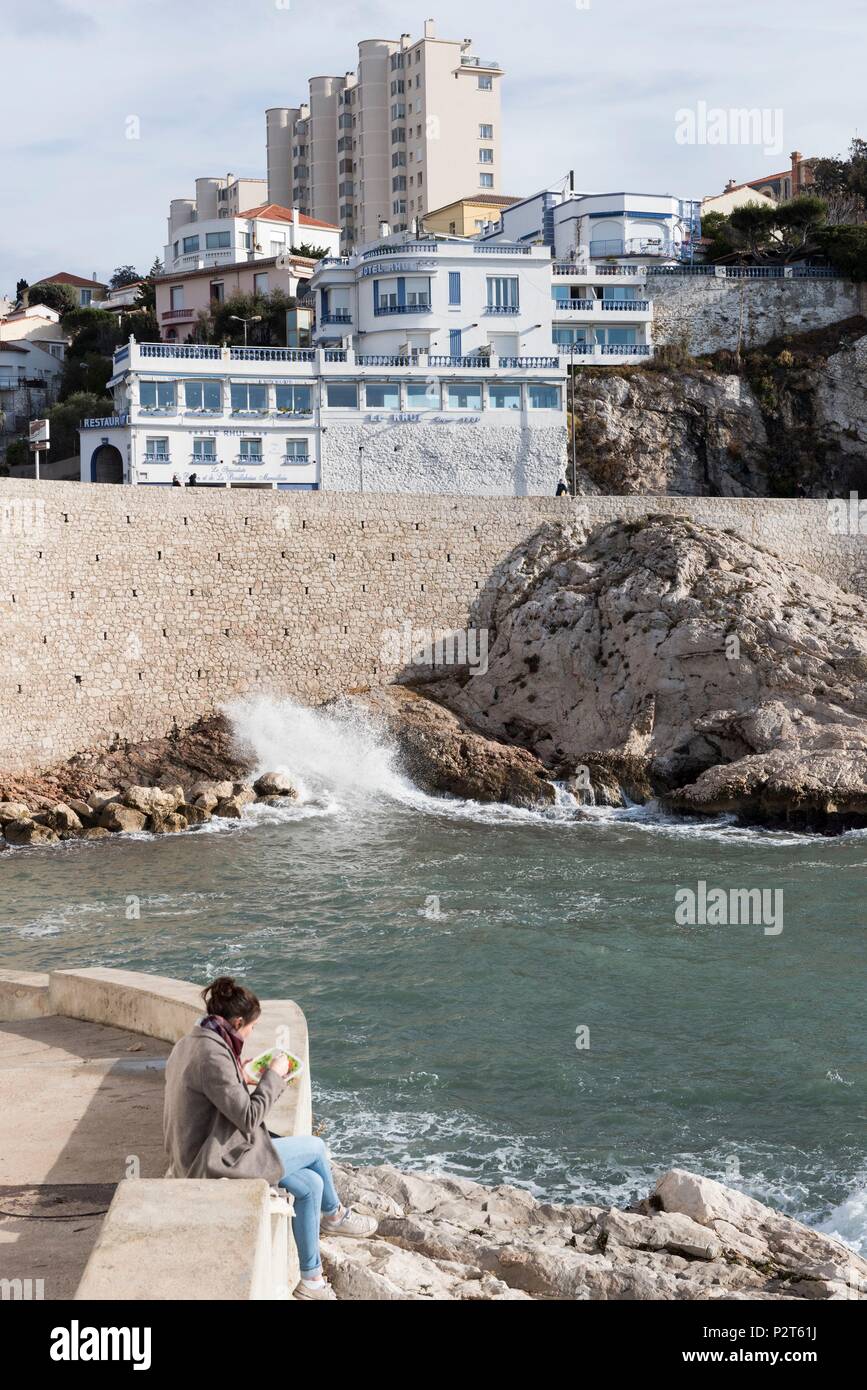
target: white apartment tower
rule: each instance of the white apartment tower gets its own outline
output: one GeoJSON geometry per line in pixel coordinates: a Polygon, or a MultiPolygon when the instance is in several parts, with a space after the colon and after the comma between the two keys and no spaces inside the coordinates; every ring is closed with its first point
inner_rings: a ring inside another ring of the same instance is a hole
{"type": "Polygon", "coordinates": [[[271,108],[266,112],[268,200],[341,226],[346,249],[378,239],[383,222],[395,231],[405,231],[430,210],[478,192],[499,192],[501,159],[500,81],[503,73],[499,63],[472,55],[470,40],[437,39],[433,20],[425,21],[424,36],[414,41],[408,33],[395,40],[373,39],[359,42],[357,70],[341,76],[310,77],[307,102],[293,108],[271,108]]]}

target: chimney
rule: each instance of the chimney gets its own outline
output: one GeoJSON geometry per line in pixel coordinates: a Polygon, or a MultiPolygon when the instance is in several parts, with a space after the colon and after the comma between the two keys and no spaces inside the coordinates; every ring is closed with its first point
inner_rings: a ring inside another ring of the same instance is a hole
{"type": "Polygon", "coordinates": [[[803,157],[800,151],[796,150],[791,153],[791,172],[792,194],[794,197],[800,191],[801,185],[801,169],[800,167],[803,157]]]}
{"type": "Polygon", "coordinates": [[[436,27],[434,19],[426,19],[424,25],[424,37],[427,39],[433,39],[436,35],[436,27]]]}

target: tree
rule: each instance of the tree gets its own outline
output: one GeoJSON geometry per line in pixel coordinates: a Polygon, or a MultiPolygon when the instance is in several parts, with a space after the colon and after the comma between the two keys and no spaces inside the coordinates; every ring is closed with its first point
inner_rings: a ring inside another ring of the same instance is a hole
{"type": "Polygon", "coordinates": [[[21,278],[17,281],[15,295],[16,304],[20,304],[25,302],[25,298],[29,289],[29,285],[26,279],[21,278]]]}
{"type": "Polygon", "coordinates": [[[79,453],[78,429],[82,419],[90,417],[111,416],[114,411],[114,402],[103,393],[91,392],[76,392],[46,412],[50,423],[50,436],[51,444],[49,455],[50,461],[58,461],[79,453]]]}
{"type": "Polygon", "coordinates": [[[329,255],[328,248],[320,247],[305,242],[293,248],[292,254],[310,259],[321,259],[329,255]]]}
{"type": "Polygon", "coordinates": [[[21,466],[31,463],[33,459],[29,446],[29,442],[22,436],[10,442],[6,450],[5,461],[8,466],[21,466]]]}
{"type": "Polygon", "coordinates": [[[131,265],[125,265],[116,268],[113,273],[109,281],[109,287],[112,289],[118,289],[131,284],[138,282],[141,278],[135,267],[131,265]]]}
{"type": "Polygon", "coordinates": [[[784,264],[819,252],[818,233],[827,220],[827,207],[823,199],[807,193],[780,205],[748,203],[734,210],[727,218],[711,212],[703,221],[703,236],[711,238],[707,253],[710,261],[732,259],[751,264],[784,264]]]}
{"type": "Polygon", "coordinates": [[[821,228],[817,238],[821,251],[837,270],[860,282],[867,281],[867,225],[851,225],[821,228]]]}
{"type": "Polygon", "coordinates": [[[867,219],[867,141],[856,138],[851,141],[847,158],[833,157],[816,159],[810,162],[814,192],[824,199],[828,207],[828,221],[830,225],[859,224],[867,219]]]}
{"type": "Polygon", "coordinates": [[[71,286],[61,283],[53,283],[43,282],[30,287],[28,294],[28,305],[43,304],[57,311],[62,317],[79,307],[79,300],[71,286]]]}

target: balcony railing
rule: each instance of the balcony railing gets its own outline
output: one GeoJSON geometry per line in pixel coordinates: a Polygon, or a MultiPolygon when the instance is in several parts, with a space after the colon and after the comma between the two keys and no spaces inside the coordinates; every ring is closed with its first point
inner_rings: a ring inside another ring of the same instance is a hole
{"type": "MultiPolygon", "coordinates": [[[[585,277],[601,275],[609,276],[616,275],[639,275],[643,269],[633,264],[611,265],[593,265],[588,263],[554,262],[553,271],[554,276],[585,277]]],[[[652,269],[668,269],[655,267],[652,269]]]]}
{"type": "Polygon", "coordinates": [[[537,368],[558,369],[560,365],[560,357],[554,356],[550,357],[500,357],[497,365],[511,369],[537,368]]]}
{"type": "Polygon", "coordinates": [[[378,257],[396,255],[439,253],[439,244],[435,242],[413,241],[415,242],[407,242],[397,246],[381,246],[373,248],[365,252],[362,258],[365,260],[378,257]]]}
{"type": "Polygon", "coordinates": [[[428,366],[435,367],[490,368],[492,364],[490,358],[486,356],[475,356],[471,357],[457,356],[432,356],[428,358],[428,366]]]}
{"type": "MultiPolygon", "coordinates": [[[[222,350],[217,346],[198,344],[183,344],[140,343],[138,348],[143,357],[176,357],[205,360],[219,360],[222,350]]],[[[115,361],[119,358],[120,354],[116,354],[115,361]]]]}
{"type": "Polygon", "coordinates": [[[517,315],[520,311],[519,306],[515,305],[501,305],[487,304],[485,311],[487,314],[500,315],[517,315]]]}
{"type": "Polygon", "coordinates": [[[162,322],[176,321],[191,318],[195,316],[196,310],[192,308],[181,308],[177,309],[172,309],[162,312],[161,316],[162,322]]]}
{"type": "Polygon", "coordinates": [[[319,262],[319,267],[334,266],[343,266],[348,267],[350,263],[349,257],[324,257],[319,262]]]}
{"type": "Polygon", "coordinates": [[[431,305],[429,301],[419,303],[398,305],[379,304],[375,306],[374,311],[375,316],[402,314],[411,314],[428,313],[431,309],[431,305]]]}
{"type": "MultiPolygon", "coordinates": [[[[262,361],[313,362],[315,358],[315,349],[297,349],[266,347],[231,347],[230,352],[230,360],[237,361],[262,361]]],[[[221,349],[216,349],[218,355],[221,349]]]]}
{"type": "Polygon", "coordinates": [[[356,356],[356,363],[361,366],[393,366],[410,367],[418,364],[416,357],[404,355],[363,354],[356,356]]]}
{"type": "Polygon", "coordinates": [[[462,55],[461,60],[461,66],[493,70],[501,70],[501,64],[495,60],[483,60],[473,56],[462,55]]]}
{"type": "Polygon", "coordinates": [[[625,298],[626,299],[604,299],[599,302],[603,311],[613,311],[620,312],[633,310],[645,312],[649,310],[651,301],[625,298]]]}
{"type": "Polygon", "coordinates": [[[569,311],[592,312],[595,304],[598,302],[595,298],[586,299],[573,298],[571,299],[554,299],[553,304],[555,314],[561,311],[569,311]]]}
{"type": "Polygon", "coordinates": [[[352,321],[352,314],[347,310],[342,310],[338,311],[333,311],[322,315],[319,322],[323,325],[350,324],[352,321]]]}
{"type": "Polygon", "coordinates": [[[679,253],[678,248],[671,243],[653,239],[633,238],[625,241],[617,239],[605,239],[589,242],[589,253],[591,258],[631,255],[667,257],[676,257],[679,253]]]}
{"type": "Polygon", "coordinates": [[[489,245],[474,244],[474,252],[477,254],[491,254],[512,255],[519,254],[530,255],[532,251],[532,247],[528,245],[506,244],[497,244],[489,245]]]}
{"type": "Polygon", "coordinates": [[[284,465],[305,465],[310,463],[311,459],[309,455],[286,454],[282,457],[281,462],[284,465]]]}

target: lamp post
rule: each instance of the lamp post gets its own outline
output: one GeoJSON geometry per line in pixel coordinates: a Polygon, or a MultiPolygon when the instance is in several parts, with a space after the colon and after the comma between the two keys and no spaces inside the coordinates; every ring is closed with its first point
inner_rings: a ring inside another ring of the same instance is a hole
{"type": "Polygon", "coordinates": [[[230,320],[244,323],[244,347],[247,348],[248,338],[248,324],[262,322],[262,316],[251,316],[248,318],[236,315],[230,315],[230,320]]]}
{"type": "Polygon", "coordinates": [[[577,345],[573,329],[573,335],[570,341],[570,422],[571,444],[571,495],[573,499],[577,494],[577,458],[576,454],[577,442],[575,423],[575,357],[577,345]]]}

